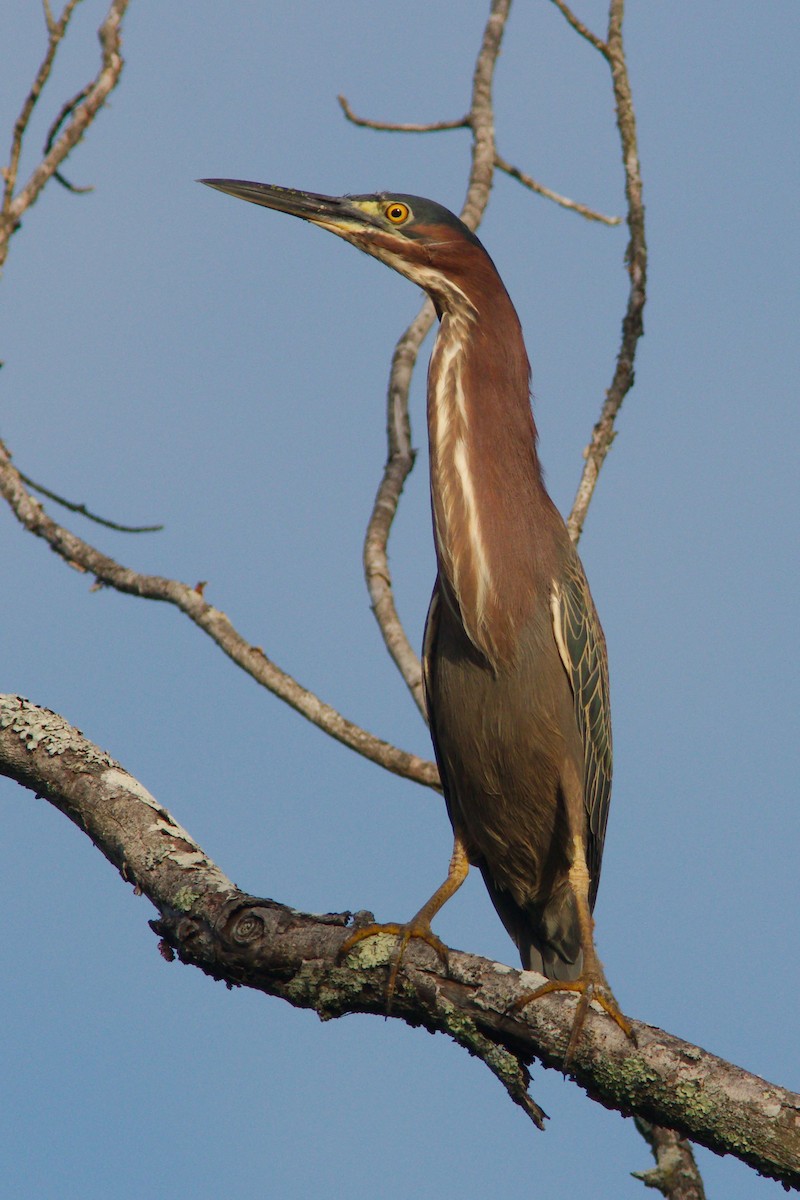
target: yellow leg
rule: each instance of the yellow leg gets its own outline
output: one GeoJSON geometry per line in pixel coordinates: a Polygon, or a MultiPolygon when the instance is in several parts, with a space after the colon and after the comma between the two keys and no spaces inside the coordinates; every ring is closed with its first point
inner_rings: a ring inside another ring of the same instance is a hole
{"type": "Polygon", "coordinates": [[[430,926],[433,918],[464,882],[469,870],[469,864],[465,848],[460,839],[456,834],[447,877],[443,883],[408,923],[369,924],[353,932],[342,944],[337,957],[341,960],[360,942],[367,938],[381,934],[397,935],[399,943],[393,958],[387,992],[387,1012],[390,1008],[398,975],[406,947],[412,938],[422,939],[435,950],[446,966],[448,959],[448,949],[433,932],[430,926]]]}
{"type": "Polygon", "coordinates": [[[603,969],[595,948],[593,933],[594,924],[589,903],[589,878],[582,838],[575,836],[573,843],[574,857],[569,873],[569,882],[576,900],[583,960],[582,975],[575,981],[550,981],[515,1002],[513,1008],[518,1010],[542,996],[558,991],[570,991],[579,993],[580,997],[564,1058],[565,1068],[571,1062],[578,1044],[590,1003],[596,1001],[635,1045],[637,1041],[631,1024],[621,1011],[605,977],[603,969]]]}

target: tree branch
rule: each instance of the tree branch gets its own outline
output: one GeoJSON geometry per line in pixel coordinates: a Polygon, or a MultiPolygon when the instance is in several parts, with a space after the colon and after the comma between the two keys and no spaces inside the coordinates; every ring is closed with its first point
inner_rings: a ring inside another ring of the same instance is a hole
{"type": "Polygon", "coordinates": [[[582,22],[577,17],[563,0],[552,0],[552,1],[575,31],[601,53],[605,55],[607,48],[605,43],[600,39],[582,22]]]}
{"type": "Polygon", "coordinates": [[[78,0],[68,0],[61,18],[55,22],[48,6],[45,10],[49,36],[48,49],[15,125],[9,164],[5,171],[4,195],[0,217],[0,270],[7,256],[9,240],[20,224],[23,213],[33,205],[48,181],[57,173],[60,166],[88,129],[119,80],[124,63],[120,51],[122,21],[130,0],[113,0],[98,33],[102,51],[101,66],[93,82],[87,86],[83,100],[69,114],[70,118],[66,126],[16,197],[13,192],[17,177],[22,144],[33,110],[51,71],[54,58],[78,0]]]}
{"type": "Polygon", "coordinates": [[[637,1116],[634,1122],[638,1131],[649,1144],[657,1165],[649,1171],[632,1173],[634,1177],[641,1180],[648,1187],[658,1190],[669,1200],[705,1200],[705,1189],[690,1145],[673,1130],[656,1125],[637,1116]]]}
{"type": "Polygon", "coordinates": [[[83,516],[87,519],[104,527],[120,532],[135,534],[163,531],[164,524],[140,526],[133,526],[122,524],[100,516],[94,513],[83,503],[78,503],[71,501],[42,485],[37,483],[20,471],[18,476],[25,485],[34,491],[50,499],[67,510],[83,516]]]}
{"type": "Polygon", "coordinates": [[[611,0],[607,42],[601,43],[581,27],[562,0],[553,0],[574,27],[601,52],[611,68],[618,129],[623,157],[629,238],[626,254],[630,285],[626,309],[622,323],[621,345],[617,356],[614,374],[589,444],[584,451],[585,464],[567,525],[573,543],[579,540],[599,474],[615,436],[614,424],[624,399],[634,382],[634,361],[638,343],[644,332],[643,311],[646,299],[647,253],[645,234],[645,218],[635,116],[622,34],[624,0],[611,0]]]}
{"type": "MultiPolygon", "coordinates": [[[[365,576],[374,613],[387,648],[421,712],[425,716],[420,661],[408,638],[396,608],[388,556],[388,541],[404,484],[414,465],[409,412],[410,385],[420,348],[435,319],[432,305],[427,300],[395,346],[387,390],[387,458],[366,532],[363,553],[365,576]]],[[[619,126],[625,159],[629,225],[632,234],[628,252],[632,287],[614,379],[585,455],[586,464],[568,524],[571,537],[578,542],[601,466],[612,442],[614,419],[633,380],[632,364],[641,324],[646,268],[646,254],[634,118],[621,35],[621,15],[615,33],[613,62],[606,44],[595,38],[559,0],[554,1],[571,24],[612,62],[619,126]]],[[[544,187],[499,156],[495,147],[492,96],[493,74],[510,8],[510,0],[497,0],[492,6],[475,68],[470,110],[464,119],[416,125],[375,121],[356,116],[344,96],[337,97],[347,119],[364,128],[403,132],[432,132],[469,126],[473,133],[472,162],[468,192],[461,215],[470,228],[477,229],[487,204],[495,167],[505,171],[530,189],[588,218],[611,225],[619,222],[544,187]]]]}
{"type": "Polygon", "coordinates": [[[617,216],[607,216],[589,207],[564,196],[541,184],[530,176],[509,162],[497,153],[495,159],[495,167],[518,181],[526,188],[566,209],[573,211],[587,219],[611,226],[616,226],[622,223],[622,218],[617,216]]]}
{"type": "MultiPolygon", "coordinates": [[[[461,119],[422,123],[402,123],[382,121],[361,117],[355,114],[346,97],[340,94],[337,99],[347,120],[356,126],[382,132],[417,133],[427,133],[447,131],[470,127],[472,122],[470,113],[461,119]]],[[[496,153],[494,163],[495,167],[515,179],[528,189],[557,204],[589,219],[613,226],[621,223],[622,217],[609,217],[566,197],[539,183],[496,153]]]]}
{"type": "MultiPolygon", "coordinates": [[[[331,1019],[354,1011],[385,1015],[387,968],[396,944],[392,937],[373,938],[353,950],[344,965],[337,957],[350,928],[350,913],[314,916],[238,891],[188,834],[139,782],[60,717],[13,695],[0,697],[0,772],[49,800],[85,832],[119,872],[149,898],[161,914],[153,926],[172,954],[230,985],[251,987],[331,1019]]],[[[591,1011],[569,1073],[591,1096],[607,1106],[674,1129],[719,1153],[731,1153],[763,1174],[800,1188],[800,1098],[651,1026],[636,1021],[637,1049],[603,1013],[591,1011]]],[[[403,959],[391,1016],[446,1034],[483,1060],[536,1122],[542,1113],[525,1092],[532,1059],[560,1070],[574,1015],[575,998],[561,993],[540,999],[520,1015],[511,1011],[515,999],[531,990],[531,974],[452,950],[446,971],[430,948],[414,944],[403,959]]]]}
{"type": "Polygon", "coordinates": [[[26,489],[4,445],[0,440],[0,490],[19,521],[29,532],[44,539],[65,562],[79,570],[92,574],[101,583],[127,594],[172,604],[204,631],[230,658],[259,684],[283,700],[312,723],[335,739],[391,772],[432,788],[439,788],[437,765],[393,746],[346,719],[267,658],[262,648],[248,643],[236,630],[225,613],[207,603],[203,596],[204,585],[191,586],[172,579],[139,573],[118,563],[56,523],[26,489]]]}
{"type": "Polygon", "coordinates": [[[470,123],[469,114],[457,120],[423,123],[403,123],[387,122],[361,117],[354,112],[345,96],[339,93],[337,99],[347,120],[356,126],[382,132],[423,133],[447,131],[468,127],[470,123]]]}
{"type": "Polygon", "coordinates": [[[48,31],[48,48],[14,126],[9,162],[3,173],[4,180],[2,214],[6,215],[10,207],[16,182],[23,140],[34,109],[51,72],[57,49],[64,36],[73,12],[79,0],[68,0],[59,20],[55,21],[46,0],[45,5],[45,18],[48,31]]]}
{"type": "Polygon", "coordinates": [[[421,345],[435,320],[433,305],[427,299],[398,341],[393,352],[387,391],[387,458],[365,534],[363,550],[363,566],[372,608],[388,651],[403,677],[422,716],[426,719],[420,659],[410,642],[396,609],[387,549],[389,536],[405,481],[413,468],[416,454],[411,445],[411,430],[408,403],[411,380],[421,345]]]}
{"type": "MultiPolygon", "coordinates": [[[[45,142],[44,151],[45,156],[50,151],[58,133],[67,118],[88,94],[90,93],[92,84],[84,86],[71,100],[64,103],[59,113],[52,124],[45,142]]],[[[69,182],[57,169],[53,174],[54,178],[69,191],[75,194],[88,194],[94,190],[92,186],[79,187],[69,182]]]]}
{"type": "MultiPolygon", "coordinates": [[[[414,319],[398,340],[393,354],[387,392],[387,459],[365,535],[364,550],[364,570],[372,607],[388,650],[406,683],[420,711],[425,715],[420,661],[406,634],[395,605],[387,548],[389,536],[405,481],[414,465],[409,412],[410,384],[420,348],[435,319],[434,307],[427,299],[414,319]]],[[[467,193],[461,213],[462,220],[473,230],[478,227],[490,195],[496,153],[492,99],[493,76],[512,0],[493,0],[473,75],[472,93],[469,113],[460,124],[468,124],[472,131],[471,166],[467,193]]],[[[349,106],[339,97],[345,112],[349,117],[349,106]]]]}

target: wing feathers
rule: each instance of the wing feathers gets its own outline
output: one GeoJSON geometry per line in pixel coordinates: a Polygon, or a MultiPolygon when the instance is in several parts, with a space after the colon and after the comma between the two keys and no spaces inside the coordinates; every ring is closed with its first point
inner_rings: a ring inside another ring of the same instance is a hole
{"type": "Polygon", "coordinates": [[[592,903],[597,890],[610,798],[612,767],[612,751],[607,656],[605,641],[580,560],[574,554],[567,562],[562,579],[554,583],[551,598],[551,608],[555,640],[573,692],[576,718],[584,747],[584,795],[589,827],[587,862],[592,880],[591,891],[592,903]]]}

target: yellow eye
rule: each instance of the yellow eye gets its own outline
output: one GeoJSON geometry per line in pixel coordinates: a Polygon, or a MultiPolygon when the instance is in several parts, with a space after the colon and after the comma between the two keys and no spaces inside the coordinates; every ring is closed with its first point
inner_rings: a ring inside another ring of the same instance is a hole
{"type": "Polygon", "coordinates": [[[406,204],[398,202],[393,202],[384,209],[384,215],[392,224],[397,225],[403,224],[410,217],[410,210],[406,204]]]}

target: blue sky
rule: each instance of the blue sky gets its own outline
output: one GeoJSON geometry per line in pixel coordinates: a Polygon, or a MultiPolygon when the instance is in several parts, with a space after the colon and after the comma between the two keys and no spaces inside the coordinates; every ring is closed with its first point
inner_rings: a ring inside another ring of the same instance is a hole
{"type": "MultiPolygon", "coordinates": [[[[433,3],[161,4],[134,0],[126,24],[123,83],[65,172],[95,192],[80,198],[51,186],[14,240],[2,287],[0,430],[25,473],[119,521],[166,523],[165,532],[141,540],[66,522],[131,567],[208,584],[207,597],[297,679],[375,733],[428,756],[429,738],[380,642],[360,574],[361,537],[383,461],[384,389],[393,341],[419,305],[412,285],[318,230],[196,186],[201,175],[250,178],[331,193],[394,189],[461,206],[468,166],[467,133],[400,138],[346,125],[334,100],[340,91],[365,115],[421,121],[462,115],[488,4],[433,3]]],[[[609,642],[615,741],[615,787],[598,909],[598,948],[624,1010],[798,1090],[797,678],[797,298],[796,3],[732,4],[629,5],[626,36],[639,123],[651,263],[646,339],[580,548],[609,642]]],[[[552,1118],[538,1135],[482,1067],[445,1039],[366,1017],[330,1023],[161,960],[147,922],[153,912],[60,814],[4,780],[2,1062],[8,1084],[1,1194],[52,1199],[368,1196],[642,1196],[628,1172],[649,1166],[649,1153],[629,1121],[601,1109],[555,1073],[534,1069],[533,1093],[552,1118]]],[[[257,688],[176,612],[91,586],[2,517],[1,686],[61,712],[141,779],[241,887],[313,911],[371,908],[384,920],[408,917],[442,878],[451,844],[442,802],[356,758],[257,688]]],[[[482,235],[520,312],[533,365],[535,410],[550,491],[568,512],[590,430],[611,377],[626,289],[625,232],[588,224],[498,176],[482,235]]],[[[607,212],[622,211],[622,179],[606,67],[545,0],[516,3],[496,75],[498,148],[547,185],[607,212]]],[[[390,547],[400,613],[418,646],[434,571],[426,481],[423,370],[413,390],[414,439],[421,452],[390,547]]],[[[0,17],[0,116],[7,136],[44,48],[38,6],[16,1],[0,17]]],[[[94,74],[102,3],[84,0],[28,144],[29,170],[56,110],[94,74]]],[[[471,878],[436,923],[448,943],[514,964],[517,958],[477,878],[471,878]]],[[[783,1194],[737,1163],[700,1153],[708,1193],[734,1200],[783,1194]]],[[[586,0],[577,11],[600,31],[606,5],[586,0]]]]}

